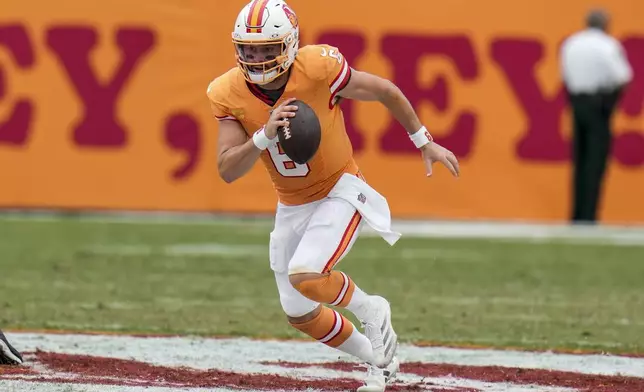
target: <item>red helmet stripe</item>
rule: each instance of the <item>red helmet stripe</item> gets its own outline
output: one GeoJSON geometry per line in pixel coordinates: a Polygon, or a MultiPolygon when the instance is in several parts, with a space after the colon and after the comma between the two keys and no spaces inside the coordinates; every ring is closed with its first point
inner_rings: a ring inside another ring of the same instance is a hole
{"type": "Polygon", "coordinates": [[[248,32],[261,33],[261,27],[264,21],[263,20],[264,13],[268,0],[254,0],[250,8],[246,23],[248,32]]]}
{"type": "Polygon", "coordinates": [[[268,2],[268,0],[261,0],[258,9],[258,18],[256,26],[262,26],[264,22],[263,20],[264,12],[265,9],[268,2]]]}
{"type": "Polygon", "coordinates": [[[263,0],[254,0],[249,9],[249,11],[246,22],[247,27],[253,26],[252,24],[253,18],[252,20],[254,12],[259,2],[263,0]]]}

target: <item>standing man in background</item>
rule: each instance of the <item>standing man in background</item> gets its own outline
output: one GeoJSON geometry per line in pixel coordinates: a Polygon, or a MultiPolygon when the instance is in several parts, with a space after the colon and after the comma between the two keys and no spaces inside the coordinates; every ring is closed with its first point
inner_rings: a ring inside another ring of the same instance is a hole
{"type": "Polygon", "coordinates": [[[574,34],[565,40],[561,49],[561,69],[572,109],[574,129],[573,136],[573,152],[574,174],[573,188],[574,198],[572,217],[573,223],[595,223],[602,188],[602,184],[611,144],[611,136],[610,123],[612,115],[625,87],[632,79],[632,71],[622,46],[617,40],[608,34],[609,18],[608,14],[600,10],[593,10],[586,16],[586,29],[574,34]]]}

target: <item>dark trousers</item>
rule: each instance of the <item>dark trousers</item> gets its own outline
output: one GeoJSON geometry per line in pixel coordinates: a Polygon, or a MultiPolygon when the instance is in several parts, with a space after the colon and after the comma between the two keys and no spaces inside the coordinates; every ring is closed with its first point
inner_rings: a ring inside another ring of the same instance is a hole
{"type": "Polygon", "coordinates": [[[572,221],[578,223],[592,223],[596,221],[598,208],[600,201],[604,176],[611,145],[610,119],[619,98],[619,91],[607,93],[585,94],[569,94],[572,109],[574,130],[573,135],[573,160],[574,168],[573,191],[572,221]]]}

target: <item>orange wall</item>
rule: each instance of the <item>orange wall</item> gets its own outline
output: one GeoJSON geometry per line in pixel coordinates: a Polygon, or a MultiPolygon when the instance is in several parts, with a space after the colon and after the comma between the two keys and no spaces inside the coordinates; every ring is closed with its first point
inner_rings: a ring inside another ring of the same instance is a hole
{"type": "MultiPolygon", "coordinates": [[[[215,160],[216,125],[209,113],[205,90],[210,80],[234,65],[230,28],[243,0],[198,0],[112,1],[64,0],[55,2],[24,0],[3,4],[0,23],[0,206],[235,211],[271,212],[277,200],[262,166],[231,186],[218,179],[215,160]]],[[[578,29],[587,6],[599,3],[580,0],[512,1],[508,0],[423,2],[408,0],[380,3],[367,0],[290,1],[299,16],[304,41],[337,44],[354,67],[392,78],[408,95],[435,136],[460,155],[463,175],[456,181],[444,170],[437,170],[433,179],[426,179],[418,155],[382,107],[373,103],[345,103],[345,115],[364,176],[389,199],[395,217],[414,217],[560,220],[568,217],[570,171],[568,138],[570,127],[557,69],[557,47],[566,35],[578,29]]],[[[624,41],[637,75],[615,121],[616,136],[602,213],[606,222],[644,222],[644,113],[642,104],[644,92],[644,2],[637,0],[602,1],[614,16],[614,35],[624,41]]]]}

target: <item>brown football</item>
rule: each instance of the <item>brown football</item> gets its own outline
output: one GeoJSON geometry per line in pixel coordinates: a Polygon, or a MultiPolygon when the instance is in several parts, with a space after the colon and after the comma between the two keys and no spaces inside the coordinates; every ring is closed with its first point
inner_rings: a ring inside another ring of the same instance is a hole
{"type": "Polygon", "coordinates": [[[300,164],[304,164],[311,160],[316,153],[319,147],[321,139],[321,126],[318,118],[313,109],[302,101],[296,100],[289,104],[298,107],[295,117],[289,118],[289,126],[283,127],[279,127],[277,131],[278,139],[284,153],[294,162],[300,164]]]}

